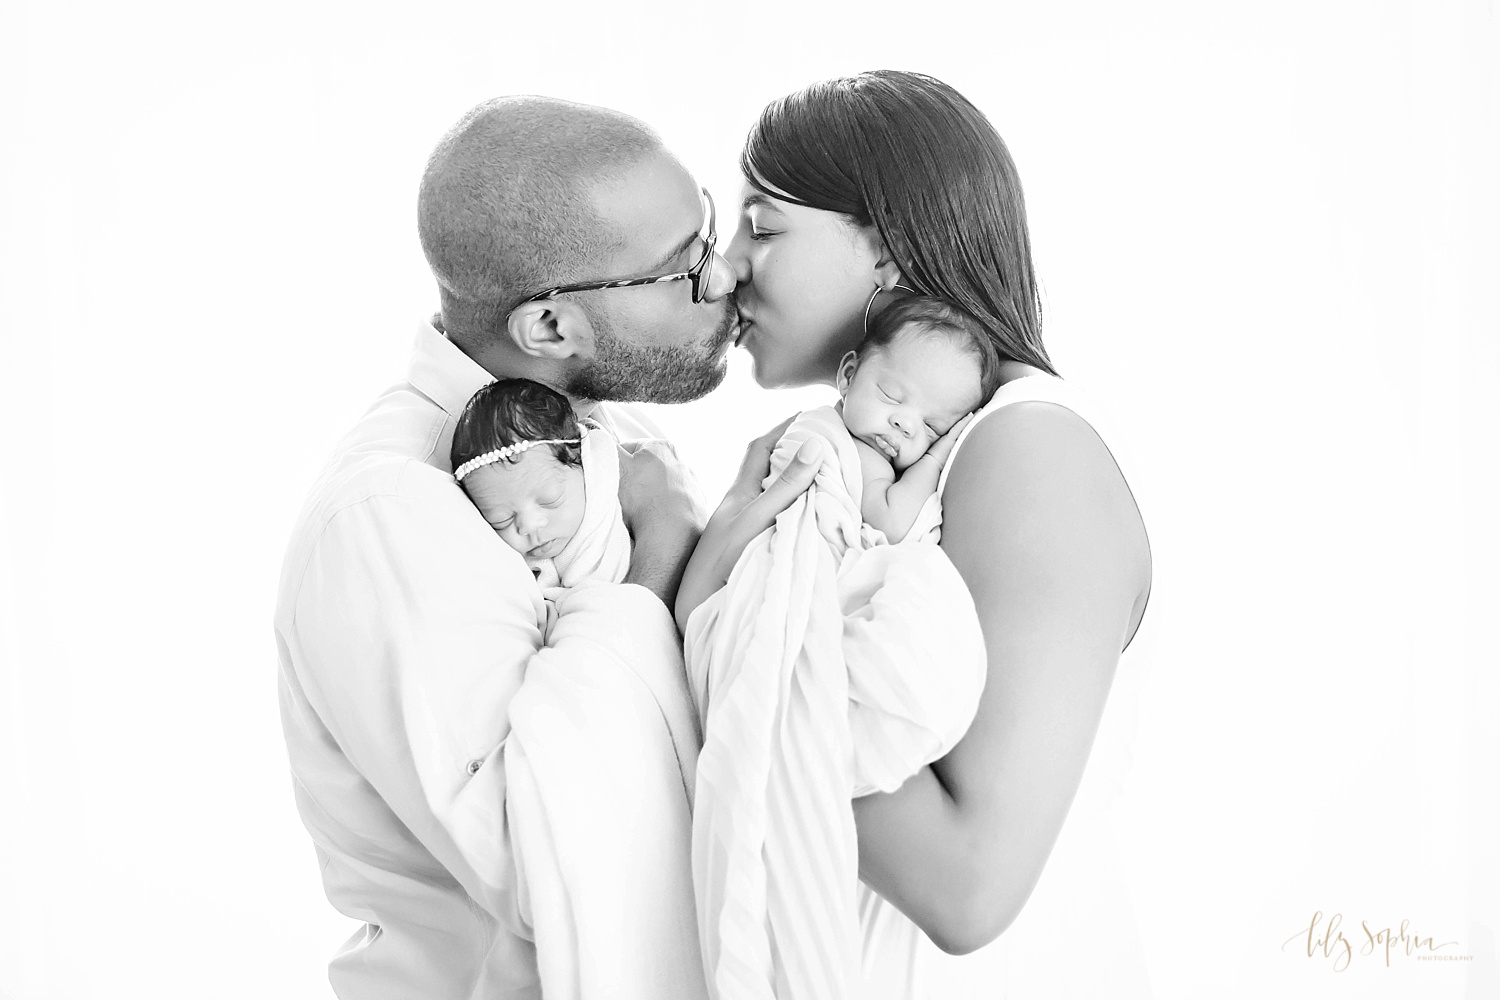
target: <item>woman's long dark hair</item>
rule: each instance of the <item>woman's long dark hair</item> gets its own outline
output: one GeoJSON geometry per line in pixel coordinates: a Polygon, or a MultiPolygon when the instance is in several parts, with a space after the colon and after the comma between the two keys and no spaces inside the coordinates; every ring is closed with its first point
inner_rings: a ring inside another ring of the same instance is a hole
{"type": "Polygon", "coordinates": [[[909,284],[919,293],[944,298],[971,314],[989,333],[1001,355],[1056,375],[1042,342],[1039,300],[1019,175],[1002,139],[984,115],[952,87],[928,75],[881,69],[818,83],[767,105],[747,138],[739,163],[748,182],[768,195],[813,208],[841,213],[860,226],[874,226],[909,284]]]}

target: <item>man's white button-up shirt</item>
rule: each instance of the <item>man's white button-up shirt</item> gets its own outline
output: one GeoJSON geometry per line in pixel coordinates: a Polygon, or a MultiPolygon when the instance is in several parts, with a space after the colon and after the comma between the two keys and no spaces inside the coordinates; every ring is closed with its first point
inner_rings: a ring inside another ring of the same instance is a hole
{"type": "MultiPolygon", "coordinates": [[[[491,377],[428,323],[420,328],[407,379],[383,394],[339,445],[302,511],[285,557],[275,618],[283,720],[299,812],[316,845],[328,898],[340,911],[366,923],[330,964],[330,982],[345,1000],[374,998],[695,997],[704,995],[690,874],[690,798],[698,736],[669,612],[650,591],[630,584],[587,584],[563,598],[548,646],[537,627],[545,618],[541,594],[521,557],[499,540],[451,477],[448,458],[454,424],[466,401],[491,377]]],[[[622,437],[657,435],[628,409],[604,405],[592,414],[622,437]]]]}

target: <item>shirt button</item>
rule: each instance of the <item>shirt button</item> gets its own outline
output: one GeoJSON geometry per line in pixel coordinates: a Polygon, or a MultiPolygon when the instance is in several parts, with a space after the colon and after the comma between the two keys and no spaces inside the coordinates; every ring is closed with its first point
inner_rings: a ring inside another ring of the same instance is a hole
{"type": "Polygon", "coordinates": [[[472,776],[478,772],[484,762],[480,759],[475,759],[467,763],[467,773],[472,776]]]}

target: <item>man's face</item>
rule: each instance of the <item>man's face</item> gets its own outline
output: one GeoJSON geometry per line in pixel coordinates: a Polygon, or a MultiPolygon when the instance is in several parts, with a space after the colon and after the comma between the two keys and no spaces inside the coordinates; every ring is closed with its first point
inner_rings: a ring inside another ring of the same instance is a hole
{"type": "MultiPolygon", "coordinates": [[[[733,299],[735,279],[726,262],[716,254],[710,262],[703,302],[693,303],[690,280],[576,293],[594,329],[594,353],[565,389],[570,395],[593,400],[642,400],[661,403],[685,402],[705,396],[722,382],[727,369],[726,355],[738,321],[733,299]]],[[[593,194],[599,215],[621,235],[621,248],[603,265],[609,278],[643,277],[687,270],[704,255],[706,207],[699,188],[687,172],[669,153],[653,153],[613,181],[597,186],[593,194]]]]}

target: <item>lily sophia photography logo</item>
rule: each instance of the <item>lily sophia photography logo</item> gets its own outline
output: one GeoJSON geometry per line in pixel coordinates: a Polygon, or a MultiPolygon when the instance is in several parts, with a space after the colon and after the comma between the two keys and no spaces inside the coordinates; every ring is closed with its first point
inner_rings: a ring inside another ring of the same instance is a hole
{"type": "Polygon", "coordinates": [[[1329,962],[1334,972],[1343,972],[1357,962],[1380,964],[1388,968],[1394,963],[1409,961],[1429,962],[1472,961],[1474,956],[1459,953],[1459,942],[1417,932],[1408,918],[1393,926],[1364,919],[1346,924],[1342,912],[1326,917],[1320,909],[1312,915],[1310,922],[1282,944],[1282,951],[1329,962]]]}

